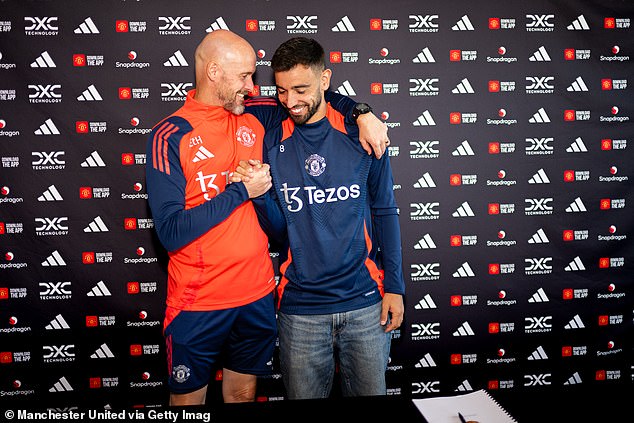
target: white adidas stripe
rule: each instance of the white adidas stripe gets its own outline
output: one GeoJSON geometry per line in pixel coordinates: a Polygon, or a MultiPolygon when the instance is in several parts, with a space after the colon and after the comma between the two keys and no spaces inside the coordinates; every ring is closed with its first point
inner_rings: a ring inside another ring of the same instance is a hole
{"type": "Polygon", "coordinates": [[[32,62],[30,66],[34,68],[39,68],[37,67],[43,68],[56,67],[56,65],[47,51],[45,51],[33,62],[32,62]]]}
{"type": "Polygon", "coordinates": [[[84,20],[84,22],[79,25],[79,27],[74,30],[75,35],[76,34],[98,34],[99,32],[98,28],[96,26],[90,17],[89,17],[84,20]]]}

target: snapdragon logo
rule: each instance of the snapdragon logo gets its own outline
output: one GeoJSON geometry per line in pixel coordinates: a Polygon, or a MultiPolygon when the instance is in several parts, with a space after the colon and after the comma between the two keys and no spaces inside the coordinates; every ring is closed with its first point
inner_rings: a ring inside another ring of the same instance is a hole
{"type": "Polygon", "coordinates": [[[125,62],[115,61],[115,68],[124,68],[128,69],[133,68],[141,69],[150,67],[150,62],[136,62],[138,55],[136,51],[131,50],[127,53],[127,57],[129,60],[129,62],[125,62]]]}
{"type": "Polygon", "coordinates": [[[344,186],[321,189],[315,186],[297,187],[288,187],[288,183],[283,183],[280,190],[283,195],[289,211],[294,213],[302,210],[305,202],[309,205],[335,202],[358,198],[360,195],[360,188],[358,184],[354,184],[348,187],[344,186]]]}
{"type": "Polygon", "coordinates": [[[163,385],[163,381],[151,381],[151,375],[148,371],[141,373],[141,381],[140,382],[130,381],[128,385],[132,388],[138,388],[159,387],[163,385]]]}
{"type": "MultiPolygon", "coordinates": [[[[14,69],[18,66],[14,63],[0,63],[0,69],[14,69]]],[[[0,22],[0,32],[2,32],[2,22],[0,22]]],[[[2,60],[2,52],[0,52],[0,60],[2,60]]]]}
{"type": "Polygon", "coordinates": [[[142,257],[145,253],[145,248],[141,247],[137,247],[137,256],[139,257],[133,258],[126,257],[122,260],[126,264],[135,264],[144,263],[148,264],[151,263],[155,263],[159,260],[155,257],[142,257]]]}

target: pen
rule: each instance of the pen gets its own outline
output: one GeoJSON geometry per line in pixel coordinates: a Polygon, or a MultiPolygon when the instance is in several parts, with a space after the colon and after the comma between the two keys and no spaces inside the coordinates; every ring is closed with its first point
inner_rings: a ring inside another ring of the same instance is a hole
{"type": "Polygon", "coordinates": [[[458,416],[461,422],[462,423],[467,423],[465,419],[461,413],[459,412],[458,411],[458,416]]]}

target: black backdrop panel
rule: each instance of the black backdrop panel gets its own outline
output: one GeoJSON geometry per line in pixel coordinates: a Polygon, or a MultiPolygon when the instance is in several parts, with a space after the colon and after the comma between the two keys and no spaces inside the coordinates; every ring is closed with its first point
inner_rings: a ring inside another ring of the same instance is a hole
{"type": "MultiPolygon", "coordinates": [[[[258,53],[257,82],[260,95],[276,94],[269,61],[278,44],[295,35],[314,37],[323,44],[333,76],[331,89],[369,103],[390,128],[391,157],[400,212],[407,293],[405,323],[395,334],[388,376],[389,394],[416,398],[487,388],[493,390],[590,390],[632,382],[633,245],[632,239],[632,96],[634,40],[631,27],[634,7],[625,1],[524,2],[420,1],[313,2],[267,1],[118,1],[4,0],[0,6],[0,402],[66,408],[80,406],[165,406],[167,401],[165,353],[161,331],[164,305],[167,255],[157,240],[146,201],[144,174],[146,135],[157,121],[177,109],[193,84],[193,51],[206,32],[227,27],[248,39],[258,53]]],[[[268,402],[286,397],[278,374],[261,380],[257,399],[268,402]]],[[[219,375],[212,375],[211,394],[218,400],[219,375]]]]}

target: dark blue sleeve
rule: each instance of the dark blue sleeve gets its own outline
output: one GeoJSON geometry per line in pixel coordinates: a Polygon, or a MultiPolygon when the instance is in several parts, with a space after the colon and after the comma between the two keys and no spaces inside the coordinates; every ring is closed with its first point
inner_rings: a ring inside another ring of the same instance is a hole
{"type": "Polygon", "coordinates": [[[267,193],[252,200],[257,214],[260,225],[269,238],[273,241],[279,244],[285,243],[287,239],[287,230],[285,218],[280,206],[274,193],[274,187],[267,192],[267,193]]]}
{"type": "Polygon", "coordinates": [[[245,112],[254,115],[260,122],[266,131],[274,128],[280,125],[282,121],[283,121],[289,117],[285,108],[281,106],[277,99],[272,97],[250,97],[245,102],[245,112]]]}
{"type": "Polygon", "coordinates": [[[389,158],[387,154],[378,159],[372,156],[372,163],[368,179],[369,198],[373,223],[373,236],[380,250],[380,259],[384,273],[384,287],[386,293],[405,294],[405,286],[402,267],[402,254],[401,235],[397,204],[395,200],[393,188],[393,178],[389,158]]]}
{"type": "MultiPolygon", "coordinates": [[[[260,225],[271,240],[279,244],[283,244],[287,242],[287,229],[285,217],[280,205],[274,183],[272,188],[265,194],[252,200],[257,214],[260,225]]],[[[282,135],[280,127],[270,131],[265,135],[265,147],[263,153],[263,163],[270,163],[268,156],[268,149],[266,145],[271,144],[276,144],[276,140],[281,139],[282,135]]]]}
{"type": "Polygon", "coordinates": [[[191,127],[187,121],[178,117],[171,117],[156,126],[149,136],[146,151],[146,184],[149,204],[158,238],[168,251],[174,251],[188,244],[224,220],[239,206],[249,198],[243,183],[235,183],[227,186],[226,190],[203,204],[186,210],[185,201],[186,179],[180,163],[179,148],[182,137],[191,131],[191,127]],[[153,155],[157,151],[162,151],[167,147],[167,161],[164,154],[153,155]],[[173,130],[166,131],[167,126],[173,130]]]}
{"type": "Polygon", "coordinates": [[[352,113],[353,109],[357,102],[347,97],[330,90],[326,90],[324,94],[324,98],[326,102],[331,104],[334,109],[344,115],[346,123],[351,124],[356,124],[356,121],[352,117],[352,113]]]}

